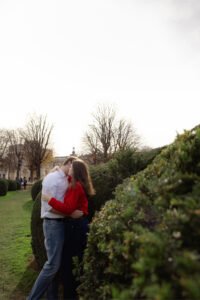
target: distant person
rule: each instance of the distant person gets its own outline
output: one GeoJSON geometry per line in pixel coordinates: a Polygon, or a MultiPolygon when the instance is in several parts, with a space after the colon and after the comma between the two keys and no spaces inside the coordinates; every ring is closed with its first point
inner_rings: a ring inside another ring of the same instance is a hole
{"type": "Polygon", "coordinates": [[[16,180],[17,185],[17,189],[21,189],[21,183],[20,178],[16,177],[15,182],[16,180]]]}
{"type": "Polygon", "coordinates": [[[22,177],[19,178],[20,190],[23,185],[23,181],[22,177]]]}
{"type": "Polygon", "coordinates": [[[27,182],[27,180],[25,176],[23,179],[23,184],[24,190],[26,190],[27,182]]]}
{"type": "Polygon", "coordinates": [[[80,263],[82,260],[87,241],[87,234],[89,230],[87,217],[88,213],[88,196],[94,195],[95,193],[87,166],[85,162],[79,159],[72,161],[72,165],[69,171],[70,179],[70,184],[65,194],[64,203],[59,201],[57,198],[52,196],[53,195],[42,194],[42,199],[49,202],[47,203],[54,209],[65,215],[69,215],[75,210],[79,210],[83,212],[83,216],[77,219],[73,219],[69,217],[65,219],[65,239],[63,251],[62,267],[62,279],[64,287],[64,299],[77,299],[77,294],[76,290],[78,286],[78,282],[77,282],[73,273],[74,264],[73,261],[73,257],[78,257],[80,263]]]}
{"type": "MultiPolygon", "coordinates": [[[[45,240],[45,247],[47,255],[47,260],[44,265],[34,285],[28,298],[28,300],[37,300],[41,299],[45,292],[47,292],[47,299],[58,299],[58,287],[55,283],[54,279],[60,267],[65,235],[65,228],[64,215],[55,210],[44,201],[41,201],[41,217],[43,220],[43,229],[45,240]]],[[[50,194],[61,202],[63,202],[65,193],[69,185],[68,178],[68,173],[72,163],[76,158],[71,156],[64,163],[59,169],[46,175],[42,183],[42,194],[50,194]]],[[[75,211],[70,215],[75,218],[83,215],[83,213],[79,211],[75,211]]]]}

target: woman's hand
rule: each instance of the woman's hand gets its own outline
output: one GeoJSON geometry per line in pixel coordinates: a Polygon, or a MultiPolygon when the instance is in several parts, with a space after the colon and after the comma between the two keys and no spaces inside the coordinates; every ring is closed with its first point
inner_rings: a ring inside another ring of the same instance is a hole
{"type": "Polygon", "coordinates": [[[52,195],[42,194],[41,199],[44,201],[48,202],[52,197],[52,195]]]}

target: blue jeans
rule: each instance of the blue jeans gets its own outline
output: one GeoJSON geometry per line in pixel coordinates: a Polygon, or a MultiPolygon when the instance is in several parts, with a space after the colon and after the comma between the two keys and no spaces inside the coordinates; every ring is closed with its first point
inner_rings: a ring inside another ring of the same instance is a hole
{"type": "MultiPolygon", "coordinates": [[[[52,281],[60,267],[64,242],[65,231],[65,227],[64,220],[50,220],[44,219],[43,224],[43,229],[45,240],[45,246],[47,254],[47,260],[44,265],[34,285],[28,298],[28,300],[36,300],[40,299],[47,290],[51,287],[52,281]]],[[[52,288],[51,291],[51,296],[49,291],[47,294],[48,299],[57,299],[58,295],[52,293],[52,288]]]]}

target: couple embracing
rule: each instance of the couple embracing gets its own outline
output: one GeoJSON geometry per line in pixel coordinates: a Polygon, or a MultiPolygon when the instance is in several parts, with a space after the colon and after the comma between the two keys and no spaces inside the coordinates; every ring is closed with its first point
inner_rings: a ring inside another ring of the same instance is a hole
{"type": "Polygon", "coordinates": [[[93,195],[95,193],[87,166],[84,161],[72,156],[65,161],[61,167],[48,174],[44,179],[42,185],[41,217],[43,220],[43,229],[45,241],[45,247],[47,255],[47,259],[29,295],[28,300],[39,300],[45,293],[48,300],[54,300],[58,299],[58,285],[57,274],[60,269],[63,286],[64,299],[77,299],[77,292],[76,294],[77,283],[72,272],[73,268],[73,257],[77,256],[80,262],[82,259],[84,250],[86,246],[88,227],[88,196],[93,195]]]}

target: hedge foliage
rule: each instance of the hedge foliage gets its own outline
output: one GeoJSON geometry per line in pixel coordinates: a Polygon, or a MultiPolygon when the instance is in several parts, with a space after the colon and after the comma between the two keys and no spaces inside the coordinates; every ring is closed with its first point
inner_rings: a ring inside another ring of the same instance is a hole
{"type": "Polygon", "coordinates": [[[0,196],[3,196],[7,194],[8,188],[8,182],[4,179],[0,179],[0,196]]]}
{"type": "Polygon", "coordinates": [[[130,149],[117,153],[113,159],[106,163],[95,166],[90,167],[90,171],[93,183],[96,191],[96,195],[91,199],[92,205],[91,203],[92,208],[90,211],[90,218],[91,220],[95,212],[101,209],[105,202],[113,198],[113,193],[117,185],[123,182],[124,179],[146,168],[161,151],[164,148],[157,148],[144,151],[137,152],[130,149]]]}
{"type": "Polygon", "coordinates": [[[42,227],[42,220],[40,216],[41,214],[41,193],[39,193],[35,199],[33,206],[32,212],[31,223],[31,233],[32,239],[31,244],[33,253],[37,262],[39,267],[42,268],[43,265],[46,259],[46,252],[44,246],[44,237],[42,227]]]}
{"type": "MultiPolygon", "coordinates": [[[[91,221],[94,215],[95,211],[99,210],[103,206],[106,201],[113,197],[113,192],[116,186],[123,181],[123,179],[129,176],[146,167],[146,165],[150,163],[161,150],[161,148],[145,151],[138,153],[132,150],[128,150],[117,154],[114,159],[105,164],[98,165],[90,168],[90,170],[93,183],[96,190],[96,195],[89,200],[89,220],[91,221]]],[[[40,217],[40,207],[39,198],[38,201],[34,204],[33,208],[31,221],[32,235],[32,246],[33,252],[39,265],[42,266],[45,260],[45,254],[43,238],[42,223],[40,217]]],[[[36,196],[41,190],[41,180],[36,182],[33,186],[31,192],[33,200],[36,196]]]]}
{"type": "Polygon", "coordinates": [[[33,201],[35,200],[37,196],[40,192],[42,188],[42,180],[38,180],[32,185],[31,192],[31,196],[33,201]]]}
{"type": "Polygon", "coordinates": [[[91,224],[87,247],[84,257],[84,271],[79,289],[81,299],[117,299],[121,300],[130,299],[156,300],[187,299],[200,299],[200,128],[198,127],[191,131],[187,131],[183,134],[178,136],[175,142],[162,151],[145,170],[125,180],[116,190],[115,199],[107,202],[100,212],[95,215],[91,224]]]}
{"type": "Polygon", "coordinates": [[[14,180],[7,180],[8,182],[8,191],[16,191],[17,189],[17,182],[14,180]]]}
{"type": "Polygon", "coordinates": [[[21,182],[18,180],[16,180],[17,191],[18,190],[22,189],[21,188],[21,182]]]}

